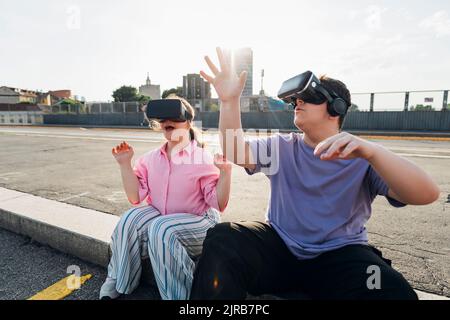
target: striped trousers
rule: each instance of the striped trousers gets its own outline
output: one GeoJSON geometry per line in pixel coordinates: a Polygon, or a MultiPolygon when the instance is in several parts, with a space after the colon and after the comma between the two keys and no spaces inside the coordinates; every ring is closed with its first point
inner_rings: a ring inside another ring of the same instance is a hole
{"type": "Polygon", "coordinates": [[[134,291],[139,284],[142,271],[142,264],[141,259],[149,258],[151,263],[156,282],[162,299],[167,300],[185,300],[189,299],[195,265],[194,259],[201,254],[204,240],[208,229],[220,222],[220,216],[217,210],[212,208],[206,211],[203,216],[183,213],[166,215],[161,215],[158,210],[149,205],[128,210],[121,218],[113,233],[111,245],[112,256],[108,268],[108,277],[116,281],[116,290],[122,294],[129,294],[134,291]]]}

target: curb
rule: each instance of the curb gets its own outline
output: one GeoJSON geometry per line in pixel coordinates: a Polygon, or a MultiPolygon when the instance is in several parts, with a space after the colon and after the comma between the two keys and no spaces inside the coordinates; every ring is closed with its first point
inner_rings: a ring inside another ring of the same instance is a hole
{"type": "Polygon", "coordinates": [[[0,227],[18,234],[30,237],[38,242],[56,249],[62,252],[70,254],[92,263],[106,267],[110,260],[109,245],[110,237],[120,217],[88,209],[78,207],[68,204],[35,196],[25,193],[0,187],[0,227]]]}
{"type": "MultiPolygon", "coordinates": [[[[117,216],[56,201],[13,190],[0,187],[0,227],[14,233],[29,237],[42,244],[47,245],[59,251],[79,258],[86,261],[107,268],[111,256],[110,249],[110,238],[116,225],[120,218],[117,216]]],[[[143,281],[151,285],[156,285],[148,259],[143,261],[143,281]]],[[[450,300],[449,298],[415,290],[421,300],[450,300]]]]}

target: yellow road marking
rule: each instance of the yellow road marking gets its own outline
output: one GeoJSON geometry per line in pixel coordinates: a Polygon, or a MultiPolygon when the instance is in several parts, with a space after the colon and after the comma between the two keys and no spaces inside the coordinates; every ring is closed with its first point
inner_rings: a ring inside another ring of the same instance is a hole
{"type": "Polygon", "coordinates": [[[93,276],[90,274],[80,277],[76,277],[75,275],[71,275],[59,281],[45,289],[26,300],[61,300],[68,296],[78,288],[73,288],[69,283],[79,283],[80,286],[93,276]]]}

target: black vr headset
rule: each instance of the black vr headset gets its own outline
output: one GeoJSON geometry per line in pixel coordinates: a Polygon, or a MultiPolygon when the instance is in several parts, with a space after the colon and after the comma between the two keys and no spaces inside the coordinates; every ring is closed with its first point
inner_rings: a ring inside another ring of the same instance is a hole
{"type": "Polygon", "coordinates": [[[175,99],[160,99],[158,100],[152,100],[148,102],[146,112],[147,118],[159,121],[164,120],[170,120],[176,122],[183,122],[188,120],[192,120],[193,116],[186,109],[183,105],[182,101],[175,99]]]}
{"type": "Polygon", "coordinates": [[[293,105],[295,109],[296,103],[296,99],[300,99],[306,103],[317,104],[321,104],[327,101],[327,109],[329,114],[334,117],[344,115],[346,114],[350,104],[340,97],[333,91],[329,91],[322,86],[320,80],[310,71],[306,72],[283,82],[282,86],[278,93],[278,97],[285,102],[293,105]]]}

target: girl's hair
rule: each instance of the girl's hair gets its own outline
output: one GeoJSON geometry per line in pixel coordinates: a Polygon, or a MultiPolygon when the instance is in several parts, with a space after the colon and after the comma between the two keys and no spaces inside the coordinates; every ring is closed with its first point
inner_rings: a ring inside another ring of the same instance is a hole
{"type": "Polygon", "coordinates": [[[183,106],[188,113],[192,115],[192,120],[188,121],[190,122],[189,137],[191,141],[194,140],[196,141],[198,146],[202,148],[206,147],[205,146],[205,142],[200,141],[199,136],[202,134],[200,130],[196,127],[194,125],[193,121],[195,117],[195,110],[187,100],[174,94],[171,94],[164,99],[176,99],[181,101],[183,106]]]}

